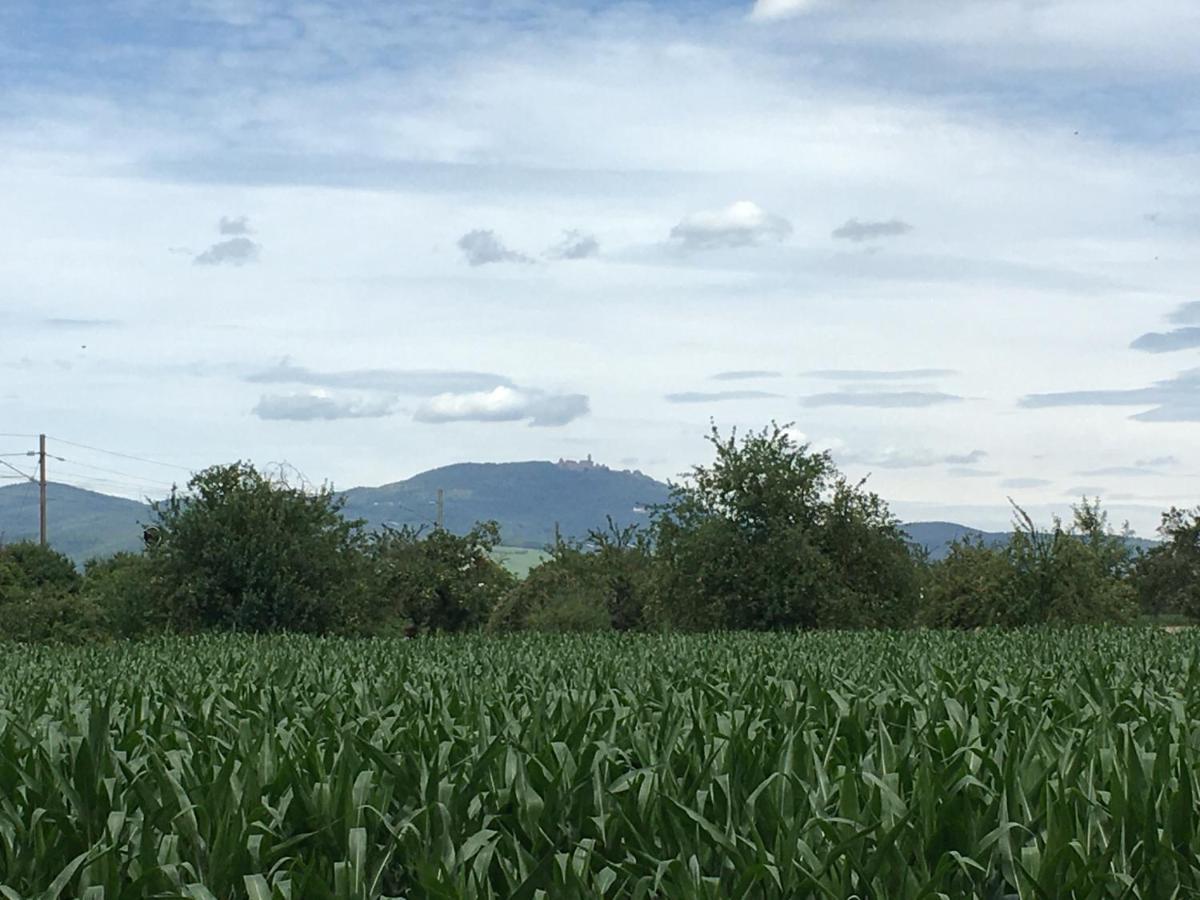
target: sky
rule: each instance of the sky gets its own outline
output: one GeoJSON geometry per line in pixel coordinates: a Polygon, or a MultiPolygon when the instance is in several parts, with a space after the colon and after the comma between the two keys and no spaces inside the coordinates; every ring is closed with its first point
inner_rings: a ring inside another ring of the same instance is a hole
{"type": "Polygon", "coordinates": [[[778,420],[888,500],[898,516],[1004,528],[1016,502],[1044,521],[1087,494],[1149,536],[1166,506],[1197,504],[1200,461],[1200,6],[1192,0],[759,0],[668,3],[376,0],[0,0],[0,457],[28,469],[29,434],[51,434],[52,478],[127,496],[157,496],[189,470],[236,459],[292,466],[310,480],[345,487],[392,482],[445,463],[586,457],[667,480],[710,458],[709,427],[746,431],[778,420]]]}

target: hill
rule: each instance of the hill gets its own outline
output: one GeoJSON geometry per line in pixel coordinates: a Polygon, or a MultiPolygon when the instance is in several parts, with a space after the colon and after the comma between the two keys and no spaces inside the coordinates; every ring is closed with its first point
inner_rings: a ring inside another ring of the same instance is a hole
{"type": "Polygon", "coordinates": [[[589,462],[526,462],[495,464],[464,463],[430,470],[406,480],[373,488],[357,488],[346,491],[346,515],[366,520],[373,529],[388,523],[396,525],[431,526],[436,518],[437,489],[444,490],[445,527],[460,534],[479,521],[494,520],[500,523],[504,544],[516,547],[542,547],[554,541],[556,524],[563,537],[584,537],[591,528],[603,527],[609,515],[620,525],[647,523],[647,506],[665,501],[668,486],[639,472],[615,470],[589,462]]]}
{"type": "MultiPolygon", "coordinates": [[[[149,521],[150,509],[142,503],[57,483],[48,483],[47,488],[48,537],[53,547],[78,562],[97,556],[106,556],[124,550],[136,550],[142,546],[142,523],[149,521]]],[[[38,539],[38,485],[26,482],[0,487],[0,544],[38,539]]]]}
{"type": "MultiPolygon", "coordinates": [[[[1011,532],[987,532],[954,523],[936,521],[909,523],[901,526],[913,542],[923,547],[933,560],[944,559],[952,542],[965,540],[980,541],[989,546],[1000,546],[1006,544],[1011,536],[1011,532]]],[[[1134,551],[1147,550],[1159,542],[1142,538],[1133,537],[1128,539],[1128,544],[1134,551]]]]}

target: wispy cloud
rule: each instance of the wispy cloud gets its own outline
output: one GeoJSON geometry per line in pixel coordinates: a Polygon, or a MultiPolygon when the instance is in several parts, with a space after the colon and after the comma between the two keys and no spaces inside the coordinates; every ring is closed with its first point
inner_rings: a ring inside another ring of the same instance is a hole
{"type": "Polygon", "coordinates": [[[946,469],[946,474],[951,477],[962,478],[988,478],[995,477],[1000,474],[998,471],[982,469],[971,467],[963,467],[959,466],[946,469]]]}
{"type": "Polygon", "coordinates": [[[820,370],[812,370],[801,373],[803,377],[842,381],[892,381],[919,380],[954,376],[958,374],[956,370],[948,369],[926,368],[922,369],[890,370],[852,369],[820,370]]]}
{"type": "Polygon", "coordinates": [[[589,258],[598,255],[600,248],[599,242],[595,236],[578,230],[568,230],[563,233],[562,240],[548,250],[546,255],[551,259],[564,260],[576,260],[589,258]]]}
{"type": "Polygon", "coordinates": [[[117,327],[122,324],[120,320],[103,318],[84,318],[53,317],[42,320],[46,326],[57,329],[74,330],[104,329],[117,327]]]}
{"type": "Polygon", "coordinates": [[[1146,422],[1200,422],[1200,369],[1192,369],[1181,373],[1173,378],[1157,382],[1149,387],[1129,389],[1075,391],[1033,394],[1021,398],[1018,405],[1028,409],[1097,406],[1152,407],[1130,418],[1146,422]]]}
{"type": "Polygon", "coordinates": [[[770,241],[778,242],[787,238],[792,232],[792,225],[784,218],[766,211],[752,201],[741,200],[719,210],[703,211],[690,214],[671,229],[670,239],[686,249],[697,250],[754,246],[770,241]]]}
{"type": "Polygon", "coordinates": [[[754,390],[729,390],[731,391],[708,392],[685,392],[666,394],[665,398],[668,402],[676,404],[693,404],[745,400],[779,398],[780,394],[754,390]]]}
{"type": "Polygon", "coordinates": [[[247,376],[245,380],[252,383],[306,385],[331,389],[350,389],[380,391],[413,396],[430,396],[450,392],[488,391],[498,387],[513,387],[512,381],[505,376],[491,373],[445,370],[362,369],[334,371],[319,371],[296,365],[285,359],[276,365],[247,376]]]}
{"type": "Polygon", "coordinates": [[[836,239],[849,240],[853,242],[861,242],[883,238],[900,236],[913,231],[913,226],[899,219],[893,219],[885,221],[862,221],[852,218],[831,232],[831,236],[836,239]]]}
{"type": "Polygon", "coordinates": [[[1144,334],[1133,341],[1130,345],[1131,349],[1152,353],[1164,353],[1200,347],[1200,327],[1185,327],[1163,333],[1153,332],[1144,334]]]}
{"type": "Polygon", "coordinates": [[[815,394],[801,398],[802,405],[809,407],[830,407],[835,406],[881,408],[923,408],[964,401],[964,397],[940,392],[899,391],[895,392],[862,392],[849,391],[815,394]]]}
{"type": "Polygon", "coordinates": [[[1081,476],[1090,477],[1142,477],[1155,476],[1163,474],[1150,468],[1139,466],[1110,466],[1084,470],[1075,473],[1081,476]]]}
{"type": "Polygon", "coordinates": [[[589,402],[587,396],[580,394],[553,394],[521,388],[497,387],[490,391],[440,394],[423,403],[414,416],[416,421],[434,424],[469,421],[480,422],[511,422],[528,420],[531,426],[554,427],[566,425],[589,412],[589,402]]]}
{"type": "Polygon", "coordinates": [[[977,449],[964,453],[949,454],[923,449],[903,449],[891,447],[877,451],[867,452],[857,452],[835,451],[835,455],[840,463],[849,463],[874,466],[890,469],[926,468],[941,465],[969,466],[983,460],[988,455],[985,451],[977,449]]]}
{"type": "Polygon", "coordinates": [[[1156,457],[1139,459],[1135,461],[1135,465],[1142,468],[1148,468],[1152,469],[1178,466],[1181,462],[1178,458],[1172,455],[1165,455],[1156,457]]]}
{"type": "Polygon", "coordinates": [[[327,421],[343,419],[376,418],[390,415],[394,410],[394,402],[388,399],[339,396],[324,390],[316,390],[308,392],[285,394],[264,394],[252,411],[254,415],[265,420],[304,421],[327,421]]]}
{"type": "Polygon", "coordinates": [[[198,265],[213,266],[224,265],[241,266],[258,261],[262,246],[246,237],[237,237],[216,243],[194,258],[194,263],[198,265]]]}
{"type": "Polygon", "coordinates": [[[981,449],[976,449],[965,454],[949,455],[944,458],[945,463],[957,465],[972,465],[981,461],[989,455],[981,449]]]}
{"type": "Polygon", "coordinates": [[[770,370],[734,370],[730,371],[720,372],[710,376],[711,380],[722,381],[734,381],[768,379],[772,379],[781,377],[781,372],[770,370]]]}
{"type": "Polygon", "coordinates": [[[508,248],[493,230],[475,229],[461,236],[457,243],[469,265],[476,267],[488,264],[505,262],[524,263],[532,263],[532,259],[526,255],[508,248]]]}
{"type": "Polygon", "coordinates": [[[1168,319],[1172,324],[1185,325],[1200,324],[1200,300],[1183,304],[1169,314],[1168,319]]]}
{"type": "Polygon", "coordinates": [[[223,216],[220,220],[218,226],[219,234],[227,236],[242,236],[254,233],[249,224],[248,216],[228,217],[223,216]]]}
{"type": "Polygon", "coordinates": [[[1053,482],[1047,479],[1035,477],[1015,477],[1002,480],[1000,484],[1002,488],[1011,489],[1027,489],[1040,488],[1050,486],[1053,482]]]}

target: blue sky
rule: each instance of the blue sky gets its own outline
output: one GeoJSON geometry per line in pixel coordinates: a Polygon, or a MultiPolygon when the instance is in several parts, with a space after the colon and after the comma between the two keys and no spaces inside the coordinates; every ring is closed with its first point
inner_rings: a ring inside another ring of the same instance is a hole
{"type": "MultiPolygon", "coordinates": [[[[585,456],[669,478],[704,458],[707,423],[744,428],[784,420],[882,493],[905,518],[949,518],[997,528],[1009,520],[1008,495],[1045,519],[1085,489],[1147,534],[1165,505],[1195,503],[1200,466],[1200,226],[1199,7],[1187,0],[979,0],[760,0],[756,3],[411,3],[244,0],[6,2],[0,12],[0,415],[5,433],[43,432],[192,467],[235,458],[282,461],[341,486],[392,481],[444,462],[585,456]]],[[[103,482],[61,466],[74,482],[135,496],[157,490],[161,476],[139,469],[103,482]]]]}

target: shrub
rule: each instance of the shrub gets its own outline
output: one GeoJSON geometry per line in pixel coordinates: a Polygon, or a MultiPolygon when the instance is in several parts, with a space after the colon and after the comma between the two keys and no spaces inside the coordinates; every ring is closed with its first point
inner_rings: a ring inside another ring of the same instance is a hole
{"type": "Polygon", "coordinates": [[[1014,533],[1006,546],[989,547],[977,542],[954,543],[946,559],[931,565],[919,618],[923,624],[940,627],[1021,626],[1043,624],[1061,625],[1130,622],[1136,610],[1134,590],[1129,580],[1131,558],[1125,533],[1114,534],[1097,502],[1084,501],[1074,508],[1073,522],[1067,528],[1056,518],[1050,531],[1039,531],[1026,513],[1017,507],[1014,533]]]}
{"type": "Polygon", "coordinates": [[[343,503],[327,486],[314,491],[289,484],[284,477],[271,478],[244,462],[205,469],[189,481],[186,494],[174,491],[167,500],[154,505],[159,538],[150,551],[155,573],[169,602],[174,624],[185,629],[230,629],[250,631],[353,632],[363,628],[363,567],[361,522],[344,520],[340,513],[343,503]]]}
{"type": "Polygon", "coordinates": [[[50,548],[31,543],[20,543],[0,547],[0,639],[28,642],[59,642],[76,643],[100,638],[104,634],[102,614],[96,605],[79,593],[81,579],[70,559],[50,548]]]}
{"type": "Polygon", "coordinates": [[[468,534],[460,536],[439,528],[426,535],[418,528],[388,529],[372,537],[369,554],[372,572],[372,593],[378,605],[374,612],[376,620],[384,630],[401,625],[410,625],[423,632],[460,632],[480,627],[515,583],[515,577],[491,558],[490,553],[500,542],[499,530],[494,521],[476,525],[468,534]]]}
{"type": "Polygon", "coordinates": [[[653,558],[646,534],[634,526],[620,527],[609,517],[606,530],[593,530],[585,543],[559,539],[549,550],[549,558],[531,570],[526,578],[515,586],[496,608],[489,622],[490,630],[503,631],[530,628],[541,630],[637,630],[649,626],[650,593],[653,588],[653,558]]]}
{"type": "Polygon", "coordinates": [[[1008,612],[1014,605],[1016,574],[1003,548],[988,547],[981,541],[953,542],[945,559],[932,563],[929,569],[918,619],[921,624],[932,627],[971,628],[999,625],[1005,622],[1008,612]]]}
{"type": "Polygon", "coordinates": [[[1193,510],[1183,510],[1173,507],[1164,513],[1158,531],[1163,541],[1136,560],[1134,571],[1134,582],[1143,611],[1152,615],[1181,614],[1195,618],[1200,617],[1200,506],[1193,510]]]}
{"type": "Polygon", "coordinates": [[[103,614],[106,629],[115,637],[138,638],[169,631],[170,613],[160,580],[156,578],[152,561],[144,554],[119,553],[109,558],[91,560],[86,564],[82,592],[103,614]]]}

